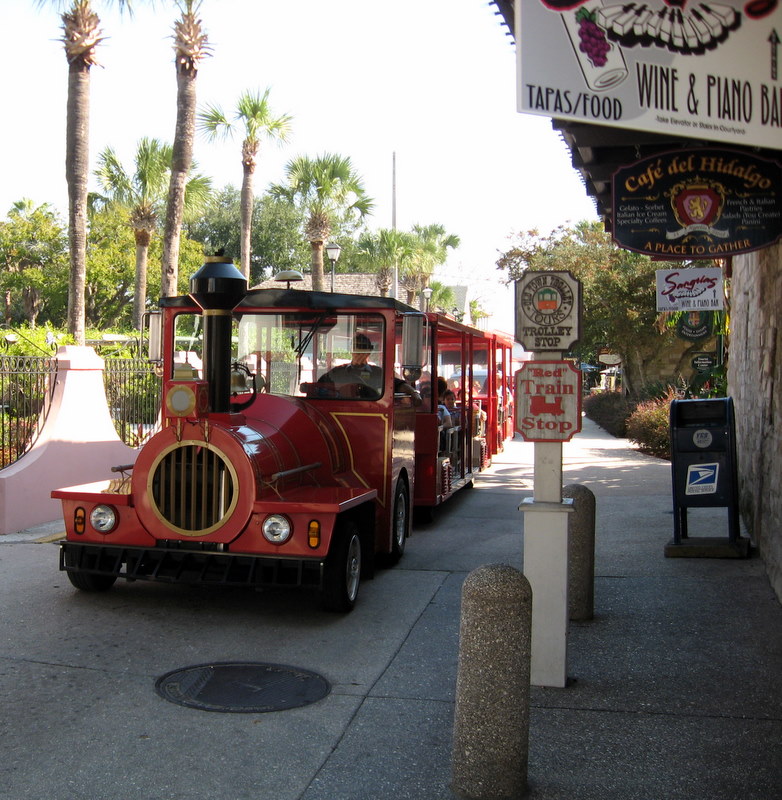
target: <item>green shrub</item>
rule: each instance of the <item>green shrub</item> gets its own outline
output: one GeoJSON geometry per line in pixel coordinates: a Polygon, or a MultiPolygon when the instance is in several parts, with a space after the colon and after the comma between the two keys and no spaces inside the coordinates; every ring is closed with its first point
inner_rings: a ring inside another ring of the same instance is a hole
{"type": "Polygon", "coordinates": [[[626,424],[634,406],[619,392],[612,391],[610,392],[599,392],[586,397],[583,402],[583,409],[587,417],[593,421],[613,436],[622,437],[626,436],[626,424]]]}
{"type": "Polygon", "coordinates": [[[706,398],[723,397],[727,397],[727,371],[725,363],[714,366],[709,372],[696,375],[691,381],[685,396],[689,398],[698,399],[706,398]]]}
{"type": "Polygon", "coordinates": [[[670,459],[670,402],[678,396],[672,388],[664,398],[649,400],[639,403],[627,422],[627,438],[634,442],[641,452],[661,458],[670,459]]]}
{"type": "MultiPolygon", "coordinates": [[[[639,402],[664,400],[677,391],[676,382],[660,380],[656,381],[645,383],[638,391],[637,396],[638,403],[639,402]]],[[[684,391],[686,384],[680,380],[678,389],[684,391]]]]}

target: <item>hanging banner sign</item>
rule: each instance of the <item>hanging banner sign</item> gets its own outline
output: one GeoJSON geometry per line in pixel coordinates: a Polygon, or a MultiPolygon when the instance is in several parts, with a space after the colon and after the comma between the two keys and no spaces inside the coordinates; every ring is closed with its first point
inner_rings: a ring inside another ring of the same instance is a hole
{"type": "Polygon", "coordinates": [[[695,268],[691,269],[669,269],[656,271],[656,285],[657,311],[692,311],[721,310],[724,306],[723,277],[721,268],[695,268]]]}
{"type": "Polygon", "coordinates": [[[516,282],[515,303],[515,338],[528,351],[567,351],[578,342],[581,334],[581,283],[568,271],[528,271],[516,282]]]}
{"type": "Polygon", "coordinates": [[[525,361],[515,376],[515,429],[526,442],[561,442],[568,441],[581,430],[581,372],[568,361],[536,361],[525,361]]]}
{"type": "Polygon", "coordinates": [[[771,245],[782,237],[782,164],[747,153],[726,149],[702,149],[662,153],[619,169],[613,175],[612,195],[614,228],[612,236],[619,246],[655,257],[670,260],[714,259],[747,252],[771,245]]]}
{"type": "Polygon", "coordinates": [[[782,4],[775,0],[721,0],[717,3],[653,0],[631,3],[608,0],[516,0],[517,84],[518,111],[563,119],[774,149],[778,149],[782,127],[782,70],[779,60],[782,31],[782,4]]]}
{"type": "Polygon", "coordinates": [[[700,341],[711,337],[713,328],[713,312],[709,311],[690,311],[683,314],[677,323],[677,336],[687,341],[700,341]]]}

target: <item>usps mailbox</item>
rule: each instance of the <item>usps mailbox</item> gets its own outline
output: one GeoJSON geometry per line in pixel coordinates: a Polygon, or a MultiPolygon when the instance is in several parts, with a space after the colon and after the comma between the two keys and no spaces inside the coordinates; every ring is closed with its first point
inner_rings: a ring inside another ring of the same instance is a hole
{"type": "Polygon", "coordinates": [[[676,555],[675,548],[684,544],[698,543],[714,548],[714,536],[688,543],[687,509],[699,507],[728,507],[728,549],[721,554],[718,547],[714,552],[687,553],[691,555],[733,555],[737,547],[743,551],[734,555],[746,555],[748,542],[740,539],[734,409],[732,397],[696,400],[673,400],[670,409],[670,425],[674,524],[673,553],[666,549],[666,555],[676,555]]]}

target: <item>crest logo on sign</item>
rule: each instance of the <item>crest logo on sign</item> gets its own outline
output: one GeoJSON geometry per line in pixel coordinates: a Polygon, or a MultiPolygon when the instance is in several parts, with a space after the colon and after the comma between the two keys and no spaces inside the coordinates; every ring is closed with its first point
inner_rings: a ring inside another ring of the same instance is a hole
{"type": "Polygon", "coordinates": [[[678,239],[690,233],[702,233],[719,238],[726,238],[729,234],[728,229],[717,229],[713,225],[722,215],[725,202],[726,188],[716,181],[695,181],[690,183],[682,182],[673,186],[669,193],[673,212],[677,221],[681,226],[680,230],[666,232],[666,239],[678,239]]]}

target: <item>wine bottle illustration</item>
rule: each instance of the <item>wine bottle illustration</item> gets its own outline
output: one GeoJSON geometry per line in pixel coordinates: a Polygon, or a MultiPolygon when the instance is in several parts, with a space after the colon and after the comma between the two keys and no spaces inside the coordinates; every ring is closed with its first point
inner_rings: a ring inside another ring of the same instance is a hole
{"type": "Polygon", "coordinates": [[[594,91],[605,91],[618,85],[626,79],[628,71],[622,52],[618,44],[609,42],[603,29],[596,22],[596,12],[602,7],[600,2],[582,5],[577,12],[567,11],[561,14],[563,22],[587,86],[594,91]]]}

